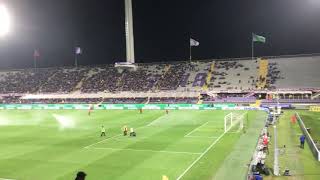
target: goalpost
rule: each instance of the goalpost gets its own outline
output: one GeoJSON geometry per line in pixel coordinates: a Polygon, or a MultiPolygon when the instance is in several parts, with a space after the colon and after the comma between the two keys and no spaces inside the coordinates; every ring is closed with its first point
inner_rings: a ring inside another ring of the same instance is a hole
{"type": "Polygon", "coordinates": [[[243,113],[244,114],[240,114],[232,112],[228,114],[224,117],[224,131],[225,133],[229,131],[231,131],[231,129],[235,129],[238,132],[244,128],[244,122],[245,116],[247,112],[243,113]],[[236,128],[237,127],[239,128],[236,128]]]}

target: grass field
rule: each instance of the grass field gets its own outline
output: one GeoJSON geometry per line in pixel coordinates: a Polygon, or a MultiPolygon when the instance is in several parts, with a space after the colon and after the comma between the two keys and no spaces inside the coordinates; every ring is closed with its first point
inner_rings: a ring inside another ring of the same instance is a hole
{"type": "Polygon", "coordinates": [[[245,176],[246,171],[245,164],[249,162],[258,134],[262,128],[265,117],[264,112],[249,111],[245,124],[247,133],[223,133],[223,118],[231,111],[171,111],[168,115],[161,111],[144,111],[142,115],[135,111],[124,111],[120,110],[108,111],[95,111],[91,116],[87,116],[87,111],[69,110],[0,110],[0,179],[31,180],[49,180],[53,179],[64,180],[74,179],[76,172],[80,170],[87,172],[87,180],[118,180],[123,179],[152,180],[159,180],[164,175],[168,176],[170,180],[175,179],[183,179],[198,180],[214,179],[218,176],[227,178],[231,171],[236,177],[245,176]],[[121,128],[125,125],[135,128],[138,135],[134,138],[121,136],[121,128]],[[107,130],[107,137],[100,137],[100,128],[103,124],[107,130]],[[242,156],[238,161],[232,162],[232,158],[242,156]],[[246,149],[238,149],[246,144],[246,149]],[[243,163],[240,169],[238,163],[243,163]]]}
{"type": "MultiPolygon", "coordinates": [[[[299,123],[293,124],[290,121],[291,116],[294,115],[295,111],[284,111],[284,113],[277,124],[278,136],[278,148],[280,148],[280,155],[279,157],[280,171],[282,175],[285,168],[288,168],[293,176],[286,177],[282,176],[277,177],[275,176],[270,176],[264,178],[267,180],[316,180],[320,179],[320,162],[316,161],[307,142],[304,147],[306,148],[302,149],[298,146],[300,145],[299,138],[302,133],[298,124],[299,123]],[[284,145],[286,146],[284,149],[284,145]]],[[[319,121],[317,115],[311,112],[307,111],[297,111],[308,127],[312,127],[312,133],[320,127],[317,121],[319,121]],[[305,117],[313,117],[308,119],[305,117]],[[312,118],[315,121],[311,121],[312,118]]],[[[269,127],[269,131],[272,137],[269,149],[270,149],[270,153],[268,157],[267,162],[268,167],[272,168],[274,159],[273,127],[269,127]]]]}

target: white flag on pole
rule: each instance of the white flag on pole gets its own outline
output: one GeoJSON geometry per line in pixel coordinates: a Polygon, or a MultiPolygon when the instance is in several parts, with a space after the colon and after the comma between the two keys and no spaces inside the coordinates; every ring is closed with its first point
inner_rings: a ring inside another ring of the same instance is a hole
{"type": "Polygon", "coordinates": [[[80,47],[76,47],[75,50],[76,55],[78,55],[82,54],[82,51],[80,47]]]}
{"type": "Polygon", "coordinates": [[[201,44],[199,42],[191,38],[190,39],[190,46],[199,46],[201,44]]]}

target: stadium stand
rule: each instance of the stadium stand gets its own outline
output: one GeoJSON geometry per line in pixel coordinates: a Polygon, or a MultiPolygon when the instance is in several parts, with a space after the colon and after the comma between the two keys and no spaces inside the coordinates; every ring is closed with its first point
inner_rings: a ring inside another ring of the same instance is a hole
{"type": "Polygon", "coordinates": [[[209,83],[209,90],[248,90],[255,89],[255,84],[257,76],[256,66],[256,62],[251,60],[243,60],[239,61],[220,61],[216,62],[215,69],[212,74],[211,83],[210,85],[209,83]]]}
{"type": "Polygon", "coordinates": [[[59,69],[56,71],[54,73],[51,77],[49,77],[45,83],[40,86],[39,92],[46,93],[67,93],[72,92],[77,85],[85,76],[88,70],[87,68],[77,69],[79,68],[66,68],[62,69],[59,69]]]}
{"type": "Polygon", "coordinates": [[[309,88],[319,88],[320,84],[320,79],[316,77],[320,77],[319,65],[320,63],[320,56],[311,56],[309,57],[301,57],[281,58],[277,58],[270,60],[270,63],[276,64],[279,69],[279,74],[281,77],[274,83],[275,87],[280,88],[284,88],[293,89],[300,88],[304,89],[309,88]]]}
{"type": "Polygon", "coordinates": [[[319,102],[320,79],[314,77],[320,77],[319,69],[320,56],[298,56],[296,57],[270,57],[259,60],[238,59],[228,60],[212,60],[188,62],[137,64],[137,70],[116,68],[112,65],[85,66],[77,68],[69,67],[30,69],[6,71],[0,72],[0,103],[22,103],[57,102],[61,103],[80,102],[94,102],[101,101],[111,103],[125,102],[130,103],[156,103],[160,102],[171,103],[177,102],[186,103],[221,102],[251,103],[261,99],[261,103],[292,102],[319,102]],[[35,98],[25,98],[31,95],[40,95],[35,98]],[[65,93],[66,97],[59,97],[65,93]]]}

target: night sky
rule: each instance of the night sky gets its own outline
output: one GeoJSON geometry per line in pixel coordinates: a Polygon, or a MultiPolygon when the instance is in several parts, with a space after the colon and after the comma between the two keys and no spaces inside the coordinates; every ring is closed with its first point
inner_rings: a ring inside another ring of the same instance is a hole
{"type": "MultiPolygon", "coordinates": [[[[320,53],[320,0],[157,0],[133,0],[135,44],[136,62],[175,61],[187,60],[189,56],[189,37],[191,36],[200,42],[200,46],[194,48],[193,55],[194,59],[202,59],[234,57],[251,57],[251,35],[252,31],[267,38],[267,44],[256,44],[256,55],[263,56],[311,53],[320,53]]],[[[39,49],[41,56],[37,63],[42,67],[72,65],[74,60],[74,47],[79,46],[83,49],[83,53],[79,59],[79,64],[105,64],[125,60],[124,14],[124,0],[1,0],[8,8],[13,20],[12,32],[7,36],[0,39],[0,69],[13,68],[32,67],[33,61],[33,49],[39,49]]]]}

